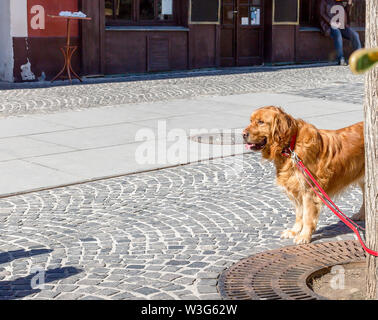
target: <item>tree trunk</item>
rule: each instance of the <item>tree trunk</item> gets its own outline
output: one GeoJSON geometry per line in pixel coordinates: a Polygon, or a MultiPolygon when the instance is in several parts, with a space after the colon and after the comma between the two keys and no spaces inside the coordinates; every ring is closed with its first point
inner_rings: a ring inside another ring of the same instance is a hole
{"type": "MultiPolygon", "coordinates": [[[[366,172],[365,184],[366,194],[365,202],[366,214],[366,234],[368,247],[378,252],[378,185],[377,181],[378,175],[378,121],[377,117],[378,107],[378,67],[367,73],[365,83],[365,150],[366,172]]],[[[378,0],[366,0],[366,48],[378,47],[378,0]]],[[[378,258],[368,255],[367,260],[367,299],[378,299],[378,258]]]]}

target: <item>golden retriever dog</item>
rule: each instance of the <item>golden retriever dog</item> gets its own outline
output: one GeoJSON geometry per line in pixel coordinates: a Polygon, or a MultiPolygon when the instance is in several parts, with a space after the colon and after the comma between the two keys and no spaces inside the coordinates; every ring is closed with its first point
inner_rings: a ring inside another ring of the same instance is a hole
{"type": "MultiPolygon", "coordinates": [[[[307,183],[291,159],[281,153],[290,146],[293,136],[296,136],[294,151],[326,192],[331,197],[338,194],[351,184],[358,184],[364,193],[364,171],[365,167],[363,122],[357,123],[351,126],[337,130],[319,130],[314,126],[300,119],[296,119],[286,113],[280,107],[268,106],[257,110],[250,116],[250,123],[243,133],[244,141],[249,149],[255,151],[261,151],[262,157],[273,162],[276,168],[276,181],[278,185],[284,188],[288,196],[295,206],[296,219],[293,227],[283,232],[281,238],[293,238],[296,244],[309,243],[317,225],[319,214],[323,204],[307,183]]],[[[360,220],[364,219],[364,204],[358,214],[354,215],[351,219],[360,220]]]]}

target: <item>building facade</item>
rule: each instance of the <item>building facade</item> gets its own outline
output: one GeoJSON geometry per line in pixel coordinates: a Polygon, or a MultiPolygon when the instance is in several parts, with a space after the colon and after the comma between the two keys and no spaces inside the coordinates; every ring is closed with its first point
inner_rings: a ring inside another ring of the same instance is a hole
{"type": "MultiPolygon", "coordinates": [[[[62,69],[63,58],[59,49],[65,45],[66,21],[52,18],[49,15],[57,15],[62,11],[82,11],[93,20],[73,23],[71,34],[71,44],[79,46],[72,58],[73,68],[85,76],[111,75],[218,67],[247,66],[266,64],[280,64],[328,61],[334,59],[334,49],[332,40],[324,36],[320,30],[318,11],[319,0],[104,0],[1,0],[0,8],[0,79],[7,81],[33,81],[50,79],[62,69]]],[[[352,13],[352,26],[364,40],[365,0],[354,0],[355,4],[352,13]]]]}

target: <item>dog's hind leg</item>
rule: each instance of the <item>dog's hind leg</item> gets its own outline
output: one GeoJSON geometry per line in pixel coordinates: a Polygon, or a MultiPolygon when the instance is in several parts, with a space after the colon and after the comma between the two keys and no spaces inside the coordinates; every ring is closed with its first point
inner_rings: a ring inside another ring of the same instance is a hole
{"type": "Polygon", "coordinates": [[[358,184],[361,189],[363,194],[362,201],[362,205],[358,213],[357,213],[352,216],[352,220],[361,221],[365,220],[365,190],[364,179],[363,179],[359,181],[358,184]]]}
{"type": "Polygon", "coordinates": [[[305,244],[310,242],[313,233],[316,229],[317,224],[320,212],[322,205],[321,201],[315,195],[311,193],[305,193],[303,200],[303,227],[301,231],[294,239],[294,243],[299,244],[305,244]]]}
{"type": "Polygon", "coordinates": [[[303,225],[303,205],[302,201],[296,201],[295,203],[294,201],[296,208],[295,210],[296,214],[296,218],[294,226],[290,229],[288,229],[282,232],[281,237],[281,238],[285,239],[289,239],[293,238],[298,234],[301,232],[303,225]]]}

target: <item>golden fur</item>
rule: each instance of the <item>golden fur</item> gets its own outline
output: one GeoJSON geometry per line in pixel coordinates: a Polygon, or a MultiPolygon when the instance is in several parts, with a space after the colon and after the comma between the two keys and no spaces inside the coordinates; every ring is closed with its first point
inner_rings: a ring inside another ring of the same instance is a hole
{"type": "MultiPolygon", "coordinates": [[[[310,188],[305,181],[302,175],[289,158],[284,157],[281,153],[284,148],[289,146],[292,136],[298,134],[294,150],[322,187],[330,197],[334,196],[350,185],[356,183],[364,190],[364,171],[365,165],[363,123],[357,123],[351,126],[337,130],[319,130],[314,126],[300,119],[295,119],[278,107],[268,106],[259,109],[252,114],[249,125],[243,132],[244,140],[252,150],[261,151],[263,158],[273,161],[276,168],[276,181],[278,185],[284,187],[288,196],[294,203],[296,210],[296,220],[293,228],[282,232],[282,238],[293,238],[296,244],[309,243],[317,224],[322,202],[310,188]]],[[[362,206],[359,213],[352,218],[358,220],[364,219],[364,206],[362,206]]]]}

